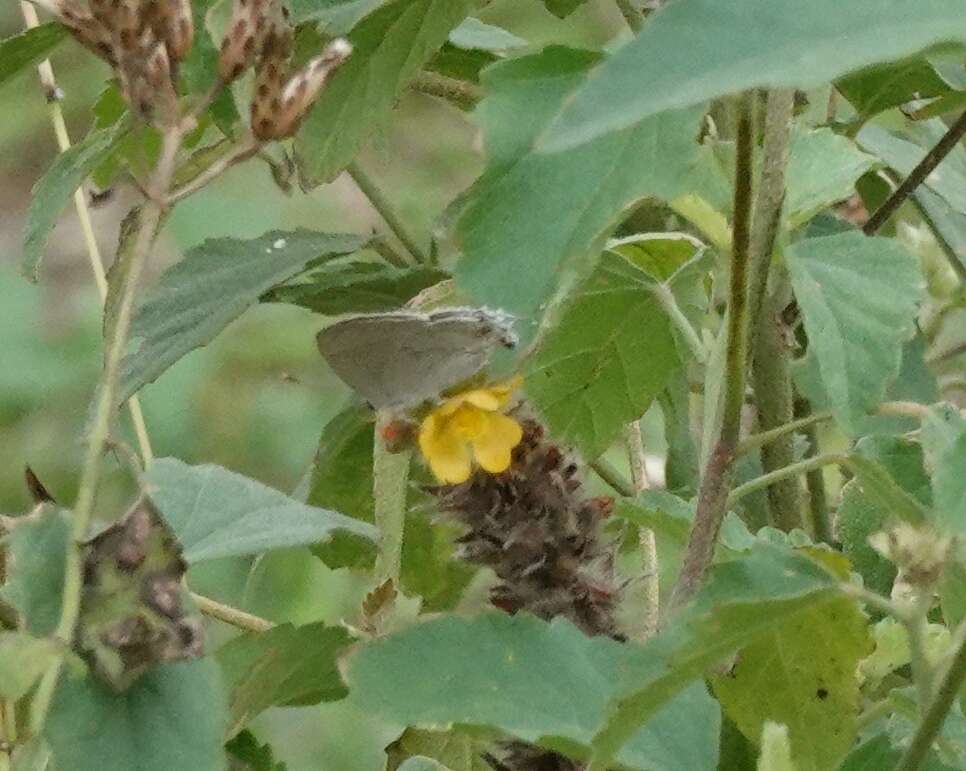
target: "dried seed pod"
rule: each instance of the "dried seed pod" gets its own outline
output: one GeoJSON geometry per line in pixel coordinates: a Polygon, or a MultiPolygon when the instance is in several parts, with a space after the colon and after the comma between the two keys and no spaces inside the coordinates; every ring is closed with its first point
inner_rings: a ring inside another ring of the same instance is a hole
{"type": "Polygon", "coordinates": [[[234,0],[231,18],[221,45],[218,62],[218,76],[225,84],[235,80],[254,63],[262,47],[273,14],[270,0],[234,0]]]}
{"type": "Polygon", "coordinates": [[[171,62],[179,62],[185,59],[191,48],[194,34],[194,24],[190,0],[156,0],[155,4],[157,18],[154,24],[155,34],[165,42],[168,56],[171,62]]]}
{"type": "Polygon", "coordinates": [[[251,105],[251,126],[254,134],[258,139],[266,140],[274,138],[272,134],[275,117],[281,108],[281,95],[286,83],[288,64],[292,43],[292,30],[286,25],[272,24],[266,34],[256,69],[256,75],[251,105]]]}
{"type": "Polygon", "coordinates": [[[157,125],[172,125],[178,120],[178,113],[177,94],[175,90],[171,62],[169,58],[166,44],[159,40],[154,44],[146,61],[145,74],[147,83],[151,90],[152,98],[152,110],[151,121],[157,125]]]}
{"type": "MultiPolygon", "coordinates": [[[[258,138],[265,140],[287,138],[294,134],[314,103],[319,93],[335,70],[347,60],[352,51],[352,46],[347,40],[339,38],[328,44],[321,55],[310,60],[303,68],[288,79],[280,95],[278,108],[266,120],[263,110],[259,115],[261,122],[257,127],[253,121],[253,131],[258,138]]],[[[255,116],[255,105],[253,101],[253,119],[255,116]]]]}
{"type": "Polygon", "coordinates": [[[59,0],[59,2],[53,3],[50,8],[79,43],[113,67],[117,66],[117,58],[114,48],[110,28],[104,25],[91,10],[85,7],[75,0],[59,0]]]}

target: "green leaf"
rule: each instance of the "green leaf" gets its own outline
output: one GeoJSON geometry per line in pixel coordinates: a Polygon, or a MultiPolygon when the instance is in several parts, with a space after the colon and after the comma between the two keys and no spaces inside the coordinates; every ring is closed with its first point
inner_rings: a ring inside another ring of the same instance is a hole
{"type": "Polygon", "coordinates": [[[926,99],[948,94],[952,89],[925,57],[915,57],[896,62],[879,64],[839,79],[834,86],[852,105],[858,114],[858,120],[863,122],[872,116],[915,99],[926,99]]]}
{"type": "Polygon", "coordinates": [[[492,771],[492,768],[483,757],[486,745],[481,739],[459,730],[438,731],[407,728],[400,738],[386,748],[387,760],[386,771],[402,771],[407,768],[411,761],[420,758],[426,759],[460,771],[492,771]]]}
{"type": "Polygon", "coordinates": [[[672,373],[681,366],[669,319],[656,293],[671,291],[623,257],[610,251],[604,255],[590,279],[576,289],[560,313],[559,322],[544,337],[525,370],[526,392],[556,437],[577,447],[587,459],[594,459],[606,450],[628,422],[638,419],[668,383],[672,373]]]}
{"type": "Polygon", "coordinates": [[[640,727],[645,724],[666,701],[694,680],[703,677],[707,670],[735,651],[750,644],[800,612],[818,607],[837,598],[836,579],[819,564],[786,548],[760,542],[742,557],[713,567],[704,586],[690,606],[679,613],[663,631],[644,645],[642,651],[653,664],[652,671],[628,681],[634,690],[620,694],[610,706],[606,721],[594,739],[594,760],[605,769],[640,727]]]}
{"type": "Polygon", "coordinates": [[[486,171],[470,191],[456,230],[464,255],[456,267],[457,282],[478,302],[496,305],[527,316],[551,295],[563,272],[570,269],[585,275],[597,259],[604,237],[625,210],[644,197],[653,196],[669,199],[688,191],[688,177],[698,162],[700,146],[694,141],[702,108],[665,114],[572,151],[550,154],[535,153],[533,142],[562,104],[565,95],[600,57],[593,53],[551,46],[540,53],[503,62],[488,68],[482,77],[488,94],[475,111],[484,132],[488,162],[486,171]]]}
{"type": "Polygon", "coordinates": [[[54,23],[46,23],[4,39],[0,43],[0,86],[25,69],[44,60],[68,34],[64,26],[54,23]]]}
{"type": "Polygon", "coordinates": [[[416,756],[408,759],[399,767],[399,771],[450,771],[446,766],[430,758],[420,756],[416,756]]]}
{"type": "Polygon", "coordinates": [[[225,747],[229,755],[232,759],[244,764],[243,768],[237,771],[286,771],[286,763],[276,763],[271,745],[265,744],[259,744],[255,736],[248,729],[239,733],[228,742],[225,747]]]}
{"type": "Polygon", "coordinates": [[[632,125],[651,115],[756,87],[811,88],[874,63],[899,59],[945,41],[966,42],[966,20],[959,0],[921,0],[913,5],[903,0],[814,0],[806,4],[791,0],[745,0],[740,3],[721,3],[716,0],[681,0],[656,13],[637,37],[622,48],[579,86],[541,142],[547,152],[571,147],[632,125]]]}
{"type": "Polygon", "coordinates": [[[387,0],[290,0],[289,6],[293,23],[298,24],[307,21],[319,22],[327,35],[345,35],[364,18],[382,5],[386,4],[387,0]]]}
{"type": "Polygon", "coordinates": [[[6,585],[0,586],[0,599],[10,603],[17,609],[23,618],[25,630],[31,634],[40,637],[52,634],[56,628],[60,615],[66,551],[71,537],[68,513],[45,506],[39,513],[17,523],[12,532],[6,539],[6,545],[12,564],[6,585]]]}
{"type": "Polygon", "coordinates": [[[189,662],[159,666],[145,674],[133,687],[118,695],[91,677],[79,678],[65,676],[61,678],[47,722],[46,732],[56,767],[78,771],[169,771],[174,768],[196,771],[222,771],[225,767],[224,751],[225,711],[223,692],[215,663],[209,658],[189,662]]]}
{"type": "Polygon", "coordinates": [[[21,632],[0,632],[0,698],[16,701],[26,694],[36,681],[60,655],[60,647],[50,638],[37,638],[21,632]]]}
{"type": "Polygon", "coordinates": [[[860,420],[882,399],[888,385],[899,374],[903,342],[911,336],[923,284],[917,259],[892,239],[866,237],[858,232],[801,240],[788,247],[786,258],[794,291],[802,312],[810,350],[815,354],[824,387],[836,418],[845,430],[854,432],[860,420]]]}
{"type": "MultiPolygon", "coordinates": [[[[472,618],[444,616],[417,624],[405,631],[365,643],[347,662],[347,683],[363,707],[385,718],[411,725],[455,722],[496,727],[518,738],[567,752],[578,752],[588,745],[603,716],[605,706],[623,685],[662,668],[637,645],[619,643],[604,637],[589,638],[563,619],[547,624],[526,614],[508,615],[491,613],[472,618]],[[431,662],[431,676],[427,676],[427,662],[431,662]]],[[[669,701],[642,730],[634,732],[619,761],[632,769],[691,771],[715,767],[719,724],[718,709],[698,682],[669,701]]]]}
{"type": "Polygon", "coordinates": [[[235,638],[218,650],[216,657],[222,669],[229,698],[229,735],[233,735],[268,707],[279,705],[307,705],[344,698],[347,693],[337,667],[337,660],[351,640],[349,633],[341,627],[327,627],[320,622],[298,627],[286,624],[262,633],[247,633],[235,638]]]}
{"type": "Polygon", "coordinates": [[[56,224],[61,212],[88,175],[106,158],[112,153],[115,145],[129,130],[128,122],[120,121],[112,127],[93,131],[83,140],[58,156],[32,189],[23,241],[23,257],[21,268],[23,275],[32,281],[36,281],[38,268],[49,235],[56,224]]]}
{"type": "Polygon", "coordinates": [[[527,41],[498,26],[487,24],[474,17],[467,17],[462,23],[450,32],[448,40],[450,44],[460,49],[467,50],[479,50],[491,52],[501,52],[528,46],[527,41]]]}
{"type": "Polygon", "coordinates": [[[350,235],[319,233],[301,229],[294,231],[271,231],[255,239],[218,238],[209,240],[189,250],[183,260],[163,273],[157,285],[151,289],[134,319],[130,337],[141,341],[136,351],[128,355],[123,362],[119,401],[124,401],[146,384],[152,382],[185,354],[208,343],[268,290],[302,272],[314,262],[346,255],[364,247],[365,239],[350,235]]]}
{"type": "Polygon", "coordinates": [[[353,158],[368,139],[388,118],[400,94],[473,7],[473,0],[395,0],[380,7],[358,24],[348,36],[354,50],[352,55],[327,84],[296,140],[296,159],[303,187],[310,188],[334,179],[353,158]]]}
{"type": "Polygon", "coordinates": [[[954,534],[963,534],[966,530],[966,435],[966,423],[955,408],[950,405],[940,405],[931,411],[928,419],[923,421],[923,442],[926,450],[931,475],[935,518],[937,523],[954,534]]]}
{"type": "Polygon", "coordinates": [[[338,513],[305,505],[269,487],[215,465],[190,466],[176,459],[167,458],[153,461],[145,473],[151,498],[181,542],[185,560],[192,563],[223,557],[255,554],[273,549],[312,544],[326,540],[334,530],[341,530],[372,541],[378,534],[373,526],[338,513]]]}
{"type": "Polygon", "coordinates": [[[325,315],[386,311],[401,307],[421,291],[446,279],[449,275],[440,269],[424,266],[398,268],[375,262],[339,261],[306,275],[297,281],[277,287],[261,297],[262,301],[294,304],[325,315]]]}
{"type": "Polygon", "coordinates": [[[878,164],[876,158],[860,151],[852,141],[836,134],[826,127],[812,131],[796,130],[790,146],[784,209],[790,227],[797,227],[830,205],[853,194],[856,180],[878,164]]]}
{"type": "Polygon", "coordinates": [[[559,18],[565,18],[586,2],[586,0],[542,0],[548,11],[559,18]]]}
{"type": "Polygon", "coordinates": [[[860,705],[859,685],[855,673],[859,661],[872,651],[865,615],[854,600],[844,597],[805,610],[777,625],[739,652],[729,673],[712,677],[712,687],[725,712],[751,742],[758,744],[768,721],[787,725],[796,769],[800,771],[823,771],[834,766],[850,749],[856,736],[856,720],[860,705]]]}

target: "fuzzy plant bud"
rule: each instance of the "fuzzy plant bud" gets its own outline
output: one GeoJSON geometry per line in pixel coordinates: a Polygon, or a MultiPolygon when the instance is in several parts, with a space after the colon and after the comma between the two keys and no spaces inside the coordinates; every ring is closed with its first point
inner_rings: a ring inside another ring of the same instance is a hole
{"type": "Polygon", "coordinates": [[[77,0],[51,0],[45,7],[58,17],[61,22],[79,43],[113,67],[117,66],[117,59],[114,49],[110,28],[104,25],[94,11],[94,3],[88,9],[77,0]]]}
{"type": "Polygon", "coordinates": [[[157,36],[164,41],[170,61],[174,63],[182,61],[186,58],[192,46],[194,34],[194,24],[190,0],[156,0],[155,5],[156,18],[153,25],[157,36]]]}
{"type": "Polygon", "coordinates": [[[329,43],[320,55],[312,59],[301,69],[289,78],[277,95],[272,91],[269,101],[263,101],[257,92],[252,104],[252,130],[256,137],[264,141],[287,138],[295,133],[330,77],[351,55],[352,47],[348,41],[340,38],[329,43]]]}
{"type": "Polygon", "coordinates": [[[275,117],[281,106],[281,96],[287,78],[288,60],[291,53],[293,38],[292,30],[286,25],[273,24],[266,33],[257,66],[251,105],[251,125],[254,135],[260,139],[269,138],[275,117]]]}
{"type": "Polygon", "coordinates": [[[869,537],[869,542],[881,555],[895,564],[898,570],[898,574],[894,587],[894,593],[902,594],[916,594],[932,590],[940,579],[945,564],[949,556],[951,545],[951,538],[937,533],[932,527],[916,527],[907,523],[901,523],[890,530],[876,533],[869,537]]]}
{"type": "Polygon", "coordinates": [[[252,66],[260,52],[269,29],[274,26],[272,22],[273,10],[269,0],[234,0],[231,17],[224,37],[221,44],[218,61],[218,75],[222,82],[227,83],[233,82],[252,66]]]}

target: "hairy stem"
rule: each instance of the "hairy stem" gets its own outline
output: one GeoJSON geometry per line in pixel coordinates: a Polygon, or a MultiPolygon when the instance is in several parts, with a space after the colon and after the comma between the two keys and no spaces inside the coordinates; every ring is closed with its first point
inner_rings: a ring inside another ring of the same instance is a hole
{"type": "MultiPolygon", "coordinates": [[[[660,605],[659,567],[655,533],[651,528],[641,528],[639,532],[639,543],[641,554],[641,574],[643,609],[639,631],[639,638],[645,641],[657,633],[659,627],[660,605]]],[[[639,421],[634,421],[625,428],[625,435],[632,478],[635,492],[640,492],[650,487],[646,466],[646,455],[641,428],[639,421]]]]}
{"type": "Polygon", "coordinates": [[[205,615],[246,631],[261,633],[268,631],[275,627],[274,623],[270,621],[228,605],[220,603],[205,596],[192,592],[191,597],[201,612],[205,615]]]}
{"type": "Polygon", "coordinates": [[[635,491],[633,484],[624,478],[624,476],[607,461],[602,457],[593,461],[588,464],[600,478],[616,492],[623,497],[634,497],[635,491]]]}
{"type": "MultiPolygon", "coordinates": [[[[164,211],[163,205],[173,174],[176,157],[182,141],[182,127],[177,125],[164,131],[160,157],[149,184],[150,197],[144,204],[125,282],[115,321],[106,344],[105,360],[97,391],[95,407],[72,518],[72,531],[65,558],[65,573],[61,611],[55,635],[67,648],[71,645],[80,611],[83,576],[83,550],[94,508],[101,470],[101,460],[108,443],[115,410],[119,376],[130,330],[139,281],[164,211]]],[[[36,736],[40,733],[48,713],[62,665],[59,657],[43,677],[34,698],[31,711],[31,730],[36,736]]]]}
{"type": "Polygon", "coordinates": [[[347,166],[346,171],[395,235],[419,264],[429,264],[429,260],[426,254],[417,241],[404,225],[396,210],[382,191],[371,177],[354,161],[347,166]]]}
{"type": "MultiPolygon", "coordinates": [[[[755,202],[750,248],[750,269],[749,304],[751,319],[752,380],[759,431],[766,431],[790,423],[793,418],[793,395],[790,371],[790,352],[784,338],[781,316],[786,292],[786,282],[774,280],[771,294],[768,289],[771,264],[781,220],[794,98],[793,90],[773,90],[768,93],[765,112],[762,169],[755,202]]],[[[801,525],[802,491],[798,478],[788,478],[768,488],[768,506],[771,522],[782,530],[788,531],[801,525]]],[[[788,465],[794,461],[793,435],[783,434],[761,448],[761,459],[764,470],[770,472],[788,465]]]]}
{"type": "Polygon", "coordinates": [[[934,147],[930,149],[908,176],[882,205],[876,210],[863,227],[863,232],[867,235],[874,235],[910,195],[957,145],[966,132],[966,113],[963,113],[951,126],[934,147]]]}
{"type": "Polygon", "coordinates": [[[966,678],[966,638],[959,645],[929,704],[911,743],[896,767],[894,771],[916,771],[921,768],[934,740],[938,736],[946,717],[966,678]]]}
{"type": "Polygon", "coordinates": [[[672,596],[672,607],[678,607],[685,603],[699,588],[712,561],[731,485],[731,471],[739,438],[744,397],[748,341],[748,278],[751,212],[753,135],[751,117],[751,96],[746,93],[740,97],[738,109],[732,250],[726,337],[727,344],[723,388],[724,392],[721,426],[701,480],[695,516],[680,575],[672,596]]]}
{"type": "MultiPolygon", "coordinates": [[[[829,510],[824,476],[821,469],[815,469],[806,473],[807,505],[812,537],[815,541],[833,544],[834,536],[829,516],[829,510]]],[[[824,418],[831,417],[830,413],[811,413],[811,406],[807,399],[799,398],[795,400],[795,413],[800,422],[809,421],[802,429],[808,445],[804,458],[811,458],[820,454],[820,449],[815,418],[824,418]]]]}
{"type": "Polygon", "coordinates": [[[700,337],[677,303],[673,293],[669,287],[663,284],[654,286],[654,293],[660,304],[667,314],[669,319],[681,335],[699,364],[706,364],[708,357],[708,352],[700,337]]]}
{"type": "MultiPolygon", "coordinates": [[[[106,274],[101,253],[94,231],[85,193],[82,188],[78,188],[73,195],[75,209],[81,229],[91,269],[102,306],[105,301],[108,289],[106,274]]],[[[44,60],[38,67],[40,81],[46,97],[49,117],[56,137],[59,152],[63,153],[72,146],[58,96],[59,92],[50,60],[44,60]]],[[[151,462],[153,456],[152,447],[141,407],[137,396],[132,396],[127,405],[140,453],[145,463],[151,462]]],[[[26,28],[38,27],[39,21],[35,8],[31,3],[22,1],[20,5],[26,28]]]]}
{"type": "Polygon", "coordinates": [[[412,452],[408,449],[394,453],[389,452],[382,431],[386,418],[380,415],[375,428],[373,475],[374,521],[380,532],[379,544],[374,573],[377,585],[391,579],[398,588],[403,543],[406,508],[406,496],[412,452]]]}
{"type": "Polygon", "coordinates": [[[732,505],[747,495],[775,484],[783,480],[788,479],[831,464],[843,465],[848,463],[848,457],[837,453],[827,453],[803,460],[765,474],[736,487],[727,498],[727,505],[732,505]]]}
{"type": "Polygon", "coordinates": [[[250,134],[225,155],[217,160],[168,196],[166,202],[169,207],[201,189],[233,166],[257,154],[262,147],[262,143],[250,134]]]}
{"type": "Polygon", "coordinates": [[[828,411],[805,416],[782,425],[777,426],[769,430],[750,435],[740,442],[736,451],[736,455],[740,456],[760,448],[781,437],[801,431],[817,423],[831,419],[832,415],[828,411]]]}
{"type": "Polygon", "coordinates": [[[476,84],[466,81],[427,71],[423,71],[417,77],[411,86],[414,91],[445,100],[461,110],[472,110],[482,98],[482,90],[476,84]]]}

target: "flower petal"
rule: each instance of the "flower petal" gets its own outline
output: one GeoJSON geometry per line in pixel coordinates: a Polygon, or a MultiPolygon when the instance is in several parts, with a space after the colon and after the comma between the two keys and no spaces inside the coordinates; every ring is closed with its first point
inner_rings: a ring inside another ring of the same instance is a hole
{"type": "Polygon", "coordinates": [[[471,472],[471,458],[467,442],[456,428],[450,421],[440,417],[436,412],[432,412],[422,422],[418,439],[420,448],[435,476],[443,483],[455,484],[467,481],[471,472]]]}
{"type": "Polygon", "coordinates": [[[501,397],[490,388],[483,388],[466,391],[455,398],[461,398],[465,403],[470,404],[480,409],[490,412],[496,411],[502,407],[505,400],[501,400],[501,397]]]}
{"type": "Polygon", "coordinates": [[[510,466],[512,449],[522,440],[522,428],[516,420],[499,413],[491,413],[487,415],[484,429],[471,438],[475,457],[480,466],[485,470],[491,473],[498,473],[504,471],[510,466]]]}

